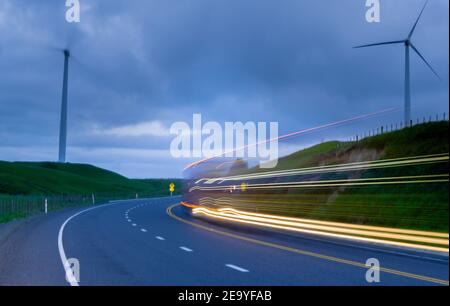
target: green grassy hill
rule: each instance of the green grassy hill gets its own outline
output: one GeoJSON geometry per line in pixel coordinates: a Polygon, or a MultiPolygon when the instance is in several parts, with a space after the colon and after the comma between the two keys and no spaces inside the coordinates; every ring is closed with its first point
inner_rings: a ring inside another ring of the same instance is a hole
{"type": "MultiPolygon", "coordinates": [[[[259,212],[275,213],[315,219],[332,220],[345,222],[439,231],[448,232],[449,222],[449,192],[448,183],[415,183],[413,184],[376,184],[369,186],[346,186],[327,188],[280,189],[276,190],[248,192],[239,196],[246,198],[245,203],[260,203],[257,208],[259,212]]],[[[278,166],[270,171],[333,165],[386,159],[390,159],[449,153],[449,121],[428,123],[352,142],[342,142],[334,141],[322,143],[279,159],[278,166]]],[[[312,180],[316,181],[400,177],[411,177],[427,175],[449,175],[448,161],[434,164],[423,164],[405,167],[395,167],[345,172],[334,172],[314,175],[307,177],[300,177],[296,180],[312,180]]],[[[246,171],[252,173],[269,171],[266,169],[253,168],[246,171]]],[[[272,182],[284,182],[282,177],[272,182]]]]}
{"type": "MultiPolygon", "coordinates": [[[[274,170],[281,170],[313,166],[338,164],[353,159],[357,160],[372,159],[385,159],[445,153],[449,153],[449,121],[422,124],[409,128],[376,136],[366,138],[360,141],[354,142],[347,142],[331,141],[322,143],[281,158],[280,158],[277,166],[274,170]]],[[[252,172],[268,171],[263,169],[254,169],[252,172]]]]}
{"type": "MultiPolygon", "coordinates": [[[[72,164],[68,163],[64,164],[49,162],[6,162],[0,161],[0,194],[15,195],[75,195],[96,193],[125,195],[136,193],[161,195],[168,193],[168,186],[171,180],[159,179],[149,179],[143,180],[133,179],[129,179],[116,173],[90,165],[84,164],[72,164]]],[[[177,194],[181,185],[179,180],[175,180],[177,194]]]]}

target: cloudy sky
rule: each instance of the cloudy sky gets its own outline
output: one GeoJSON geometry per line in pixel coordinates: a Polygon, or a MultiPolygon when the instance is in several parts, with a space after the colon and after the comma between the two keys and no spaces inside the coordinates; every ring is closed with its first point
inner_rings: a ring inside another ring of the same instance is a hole
{"type": "MultiPolygon", "coordinates": [[[[89,163],[115,171],[130,177],[180,177],[182,167],[192,160],[173,159],[169,153],[169,145],[173,137],[167,132],[174,121],[192,121],[192,113],[201,113],[205,121],[277,121],[282,134],[392,107],[401,108],[403,103],[404,49],[399,45],[353,50],[352,46],[364,43],[402,39],[406,37],[423,4],[423,0],[381,0],[381,23],[367,23],[365,17],[365,0],[81,0],[81,22],[69,24],[65,19],[65,0],[0,0],[0,160],[57,160],[58,134],[63,62],[63,55],[57,48],[70,48],[74,57],[70,64],[68,150],[67,161],[89,163]]],[[[449,0],[431,0],[418,26],[413,38],[416,45],[443,78],[440,82],[414,53],[411,57],[413,118],[448,113],[449,0]]],[[[317,136],[321,139],[344,138],[386,123],[401,121],[403,113],[397,112],[333,130],[317,136]]],[[[314,139],[304,139],[304,145],[314,139]]]]}

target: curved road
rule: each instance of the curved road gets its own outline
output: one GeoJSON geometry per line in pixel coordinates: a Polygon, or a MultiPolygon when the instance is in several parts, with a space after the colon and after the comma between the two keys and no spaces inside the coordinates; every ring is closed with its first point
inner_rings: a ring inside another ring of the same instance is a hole
{"type": "MultiPolygon", "coordinates": [[[[211,221],[193,218],[178,204],[181,198],[173,197],[113,202],[108,205],[67,210],[31,219],[23,223],[0,242],[0,285],[70,285],[65,279],[64,258],[76,258],[80,264],[80,285],[305,285],[377,285],[366,281],[366,259],[375,258],[381,263],[381,277],[379,285],[448,285],[448,257],[351,242],[317,238],[305,235],[295,235],[227,224],[217,224],[211,221]]],[[[78,285],[72,278],[72,285],[78,285]]]]}

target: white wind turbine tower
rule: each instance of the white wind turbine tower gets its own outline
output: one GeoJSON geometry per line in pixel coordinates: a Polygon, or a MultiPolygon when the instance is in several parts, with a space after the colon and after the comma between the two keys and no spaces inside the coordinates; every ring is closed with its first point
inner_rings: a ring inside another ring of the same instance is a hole
{"type": "Polygon", "coordinates": [[[420,13],[409,34],[406,39],[386,42],[376,43],[358,46],[353,48],[360,48],[376,46],[382,45],[399,44],[404,44],[405,48],[405,84],[404,101],[404,120],[405,126],[409,126],[411,121],[411,105],[410,82],[410,48],[417,53],[417,54],[425,63],[438,78],[441,79],[437,73],[428,62],[422,55],[414,45],[411,40],[412,36],[421,17],[426,7],[428,0],[427,0],[424,5],[420,13]]]}
{"type": "Polygon", "coordinates": [[[62,93],[61,112],[60,122],[59,141],[59,156],[58,161],[61,163],[65,163],[66,159],[66,152],[67,130],[67,111],[68,89],[68,68],[70,55],[70,51],[67,49],[63,49],[64,58],[64,62],[63,83],[62,93]]]}

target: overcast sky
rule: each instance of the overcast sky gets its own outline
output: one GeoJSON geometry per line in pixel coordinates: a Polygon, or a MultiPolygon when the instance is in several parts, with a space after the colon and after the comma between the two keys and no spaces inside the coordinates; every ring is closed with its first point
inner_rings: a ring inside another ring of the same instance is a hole
{"type": "MultiPolygon", "coordinates": [[[[0,160],[57,160],[59,118],[62,81],[63,57],[58,48],[70,48],[74,57],[70,63],[68,148],[67,157],[69,162],[91,163],[131,177],[180,177],[182,167],[191,160],[173,159],[168,152],[172,137],[167,132],[174,120],[191,122],[193,113],[201,113],[205,121],[278,121],[281,134],[384,109],[403,106],[404,48],[399,45],[354,50],[352,46],[365,43],[406,38],[423,4],[424,0],[381,0],[381,23],[367,23],[365,17],[365,0],[81,0],[81,22],[70,24],[65,21],[65,0],[0,0],[0,160]]],[[[413,118],[448,113],[449,0],[430,0],[412,40],[442,77],[440,82],[415,54],[411,55],[412,107],[413,118]]],[[[321,140],[345,137],[374,128],[382,123],[401,121],[403,113],[399,112],[321,134],[321,140]]],[[[305,144],[314,140],[304,139],[305,144]]]]}

